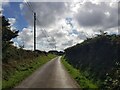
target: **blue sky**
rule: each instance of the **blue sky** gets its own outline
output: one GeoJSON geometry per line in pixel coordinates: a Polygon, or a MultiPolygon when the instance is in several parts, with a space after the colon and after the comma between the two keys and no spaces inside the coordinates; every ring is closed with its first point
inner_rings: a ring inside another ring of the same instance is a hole
{"type": "MultiPolygon", "coordinates": [[[[63,2],[55,2],[57,3],[51,2],[53,3],[45,2],[31,2],[32,7],[37,14],[37,18],[39,21],[36,26],[37,27],[36,31],[37,35],[37,49],[47,51],[53,49],[56,45],[57,50],[63,50],[68,47],[72,46],[83,41],[87,38],[92,37],[99,33],[100,29],[111,34],[115,33],[116,35],[118,32],[118,7],[117,3],[112,2],[101,2],[98,0],[94,0],[96,1],[91,0],[90,2],[84,1],[86,2],[73,2],[69,3],[63,2]],[[42,31],[41,29],[44,29],[50,37],[46,37],[42,31]],[[54,37],[55,41],[54,43],[52,39],[50,39],[54,37]],[[47,39],[49,39],[49,43],[47,39]]],[[[33,19],[32,14],[29,8],[30,7],[26,7],[26,4],[22,2],[9,2],[8,4],[4,5],[3,6],[3,14],[5,17],[14,19],[16,21],[12,27],[14,27],[18,30],[20,31],[18,36],[14,41],[14,46],[18,46],[24,42],[25,48],[25,49],[29,49],[32,50],[33,48],[33,19]],[[22,8],[19,7],[21,6],[22,8]]]]}
{"type": "Polygon", "coordinates": [[[28,24],[25,18],[24,18],[23,14],[20,9],[20,6],[18,6],[22,3],[20,2],[10,2],[9,5],[5,6],[3,6],[4,12],[3,10],[3,15],[8,18],[15,18],[16,19],[16,23],[14,24],[14,28],[15,26],[19,31],[23,31],[21,30],[29,25],[28,24]]]}

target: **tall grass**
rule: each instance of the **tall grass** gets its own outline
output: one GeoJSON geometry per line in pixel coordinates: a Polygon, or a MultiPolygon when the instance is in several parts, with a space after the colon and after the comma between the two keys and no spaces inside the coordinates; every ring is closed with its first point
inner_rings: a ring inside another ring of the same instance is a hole
{"type": "Polygon", "coordinates": [[[80,86],[80,88],[84,88],[87,89],[85,88],[89,89],[93,89],[94,87],[94,89],[99,87],[90,80],[85,77],[84,74],[77,69],[72,66],[68,63],[64,57],[63,55],[62,59],[62,62],[65,67],[72,77],[77,81],[80,86]]]}
{"type": "Polygon", "coordinates": [[[21,62],[12,62],[10,65],[6,66],[3,65],[4,69],[3,70],[3,74],[4,78],[2,84],[2,88],[4,89],[8,88],[12,88],[17,85],[24,79],[30,75],[32,73],[38,68],[45,64],[45,63],[49,61],[53,58],[57,56],[56,55],[50,54],[46,55],[42,55],[32,60],[28,59],[30,60],[24,60],[21,62]]]}

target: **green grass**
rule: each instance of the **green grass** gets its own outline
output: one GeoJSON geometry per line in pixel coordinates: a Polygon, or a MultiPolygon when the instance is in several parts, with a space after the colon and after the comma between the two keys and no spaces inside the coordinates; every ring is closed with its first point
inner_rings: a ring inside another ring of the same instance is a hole
{"type": "Polygon", "coordinates": [[[99,87],[90,80],[85,77],[82,72],[81,72],[77,69],[72,66],[65,60],[64,55],[62,58],[62,62],[65,67],[72,77],[77,81],[80,86],[80,88],[87,88],[88,89],[97,88],[99,87]]]}
{"type": "Polygon", "coordinates": [[[33,60],[29,60],[29,63],[26,59],[27,62],[22,63],[18,64],[15,71],[13,72],[11,72],[11,74],[7,80],[2,80],[2,88],[4,89],[8,88],[12,88],[17,85],[23,80],[30,75],[37,69],[43,65],[47,62],[51,60],[53,58],[57,56],[55,55],[50,54],[46,56],[44,55],[42,55],[33,60]]]}

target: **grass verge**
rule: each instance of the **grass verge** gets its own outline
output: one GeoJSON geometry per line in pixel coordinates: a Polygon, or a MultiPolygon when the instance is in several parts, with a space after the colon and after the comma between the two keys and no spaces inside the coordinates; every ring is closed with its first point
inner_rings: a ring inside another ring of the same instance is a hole
{"type": "Polygon", "coordinates": [[[73,67],[73,66],[68,63],[64,57],[64,56],[60,59],[62,59],[62,62],[65,67],[72,77],[77,81],[80,86],[80,88],[85,88],[86,89],[87,87],[87,90],[90,89],[94,88],[98,88],[99,87],[90,80],[85,77],[82,72],[81,72],[77,69],[73,67]]]}
{"type": "MultiPolygon", "coordinates": [[[[23,60],[27,62],[23,62],[19,64],[17,64],[17,67],[16,65],[15,70],[8,71],[11,73],[8,79],[6,80],[2,80],[2,89],[8,89],[12,88],[17,85],[23,80],[30,75],[37,69],[43,65],[47,62],[51,60],[52,58],[56,57],[56,55],[50,54],[49,53],[46,57],[46,55],[42,55],[38,57],[33,60],[23,60]]],[[[2,75],[6,75],[8,74],[4,74],[2,75]]]]}

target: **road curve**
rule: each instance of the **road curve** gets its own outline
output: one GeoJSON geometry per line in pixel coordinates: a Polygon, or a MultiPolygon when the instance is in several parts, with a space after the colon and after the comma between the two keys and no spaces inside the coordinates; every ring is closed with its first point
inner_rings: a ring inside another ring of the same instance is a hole
{"type": "Polygon", "coordinates": [[[62,57],[57,57],[47,63],[37,70],[30,76],[24,80],[17,86],[14,88],[78,88],[78,86],[75,80],[71,78],[71,77],[66,70],[62,64],[61,65],[60,58],[62,57]]]}

